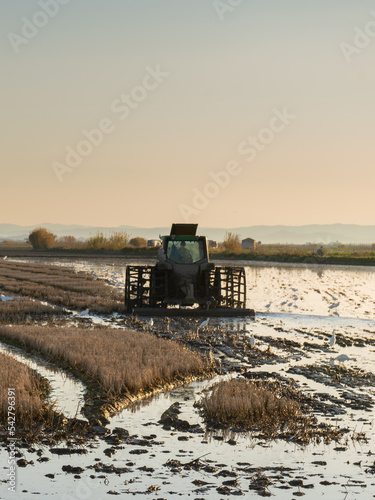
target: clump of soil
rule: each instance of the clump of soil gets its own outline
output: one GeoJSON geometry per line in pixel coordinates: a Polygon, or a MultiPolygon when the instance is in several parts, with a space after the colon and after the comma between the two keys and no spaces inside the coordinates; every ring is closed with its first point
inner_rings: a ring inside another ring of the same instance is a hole
{"type": "Polygon", "coordinates": [[[238,432],[250,431],[259,437],[267,439],[275,438],[292,440],[301,443],[318,442],[323,438],[327,443],[332,440],[339,441],[349,429],[342,429],[334,428],[326,424],[318,424],[316,417],[306,411],[306,405],[301,393],[296,389],[290,386],[283,386],[280,382],[270,381],[251,381],[239,378],[221,382],[213,386],[197,405],[207,425],[208,430],[221,429],[225,431],[238,432]]]}
{"type": "Polygon", "coordinates": [[[302,413],[298,403],[283,395],[281,388],[278,393],[272,392],[269,384],[259,384],[243,379],[234,379],[227,381],[222,381],[212,387],[209,393],[205,395],[200,404],[206,421],[225,426],[229,425],[246,430],[257,428],[266,432],[272,432],[276,429],[281,429],[292,426],[297,421],[302,419],[302,413]]]}

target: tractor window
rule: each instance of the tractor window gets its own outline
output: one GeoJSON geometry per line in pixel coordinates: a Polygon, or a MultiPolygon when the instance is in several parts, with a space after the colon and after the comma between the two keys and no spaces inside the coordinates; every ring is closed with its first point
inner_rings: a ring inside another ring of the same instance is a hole
{"type": "Polygon", "coordinates": [[[197,262],[201,260],[205,257],[204,252],[204,248],[203,241],[169,241],[167,249],[167,257],[171,260],[177,263],[184,263],[188,264],[197,262]]]}

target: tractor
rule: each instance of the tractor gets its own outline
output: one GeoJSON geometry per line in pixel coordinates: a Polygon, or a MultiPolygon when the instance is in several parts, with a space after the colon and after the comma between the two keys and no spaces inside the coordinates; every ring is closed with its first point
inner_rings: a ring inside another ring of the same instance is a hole
{"type": "Polygon", "coordinates": [[[198,224],[172,224],[170,235],[161,236],[162,245],[159,250],[158,261],[155,266],[136,266],[130,265],[126,267],[125,303],[127,312],[139,315],[157,316],[254,316],[254,311],[246,308],[246,279],[244,267],[216,267],[209,259],[208,247],[206,237],[196,235],[198,224]]]}

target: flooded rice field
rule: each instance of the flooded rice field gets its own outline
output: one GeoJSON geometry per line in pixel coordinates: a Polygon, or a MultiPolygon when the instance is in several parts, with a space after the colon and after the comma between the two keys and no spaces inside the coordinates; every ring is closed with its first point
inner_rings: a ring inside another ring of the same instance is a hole
{"type": "MultiPolygon", "coordinates": [[[[112,417],[106,428],[98,428],[96,438],[83,447],[80,453],[64,454],[55,452],[63,445],[44,443],[19,449],[19,457],[26,460],[27,466],[17,469],[17,493],[8,492],[6,481],[0,480],[0,499],[45,497],[64,500],[101,499],[113,495],[161,498],[217,499],[238,496],[249,498],[272,496],[278,499],[290,499],[302,496],[307,499],[325,498],[342,500],[375,498],[375,270],[371,268],[268,264],[237,262],[246,267],[248,307],[256,310],[256,319],[210,318],[205,336],[195,337],[190,335],[197,330],[198,320],[155,318],[152,325],[149,318],[140,318],[132,321],[118,313],[105,317],[86,312],[86,322],[109,324],[117,328],[132,326],[176,339],[192,336],[190,346],[203,349],[208,346],[222,365],[222,373],[213,380],[193,383],[142,401],[112,417]],[[256,434],[208,432],[195,404],[213,382],[240,374],[248,378],[274,379],[294,384],[311,400],[317,420],[347,431],[341,441],[302,444],[290,439],[268,440],[256,434]],[[162,415],[172,406],[178,409],[178,418],[189,423],[183,427],[163,425],[162,415]],[[253,335],[255,357],[248,352],[243,341],[253,335]],[[330,347],[330,340],[335,330],[335,343],[330,347]]],[[[53,389],[52,397],[67,416],[79,413],[84,387],[39,359],[33,359],[21,351],[1,344],[1,349],[10,351],[19,360],[32,366],[51,382],[53,389]]],[[[99,259],[95,261],[63,259],[48,263],[69,266],[95,275],[123,293],[125,269],[130,260],[99,259]]],[[[2,447],[0,454],[4,479],[7,472],[7,451],[2,447]]]]}

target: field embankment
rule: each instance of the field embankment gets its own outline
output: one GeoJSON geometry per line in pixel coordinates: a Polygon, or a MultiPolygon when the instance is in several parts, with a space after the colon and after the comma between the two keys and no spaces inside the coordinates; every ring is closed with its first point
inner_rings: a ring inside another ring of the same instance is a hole
{"type": "Polygon", "coordinates": [[[348,265],[371,266],[375,265],[375,247],[371,245],[332,245],[324,247],[317,245],[282,245],[271,244],[267,245],[258,245],[254,250],[238,250],[234,251],[224,250],[220,248],[212,249],[211,254],[211,259],[256,261],[265,262],[296,263],[312,264],[335,265],[348,265]]]}
{"type": "Polygon", "coordinates": [[[367,257],[338,255],[334,255],[323,257],[315,255],[304,255],[282,254],[284,253],[270,255],[258,253],[240,253],[220,252],[216,252],[211,256],[211,260],[216,260],[250,261],[263,262],[286,263],[316,264],[325,265],[343,265],[366,266],[375,266],[375,257],[367,257]]]}
{"type": "MultiPolygon", "coordinates": [[[[83,380],[89,387],[89,398],[97,398],[113,402],[121,398],[129,401],[140,394],[149,393],[161,389],[169,384],[186,381],[212,373],[213,367],[211,360],[191,351],[176,342],[158,338],[150,334],[125,330],[116,330],[108,328],[90,329],[67,327],[63,328],[28,326],[14,326],[12,327],[0,327],[0,339],[29,351],[36,351],[47,359],[68,370],[83,380]]],[[[92,402],[86,405],[92,406],[92,402]]]]}
{"type": "MultiPolygon", "coordinates": [[[[239,250],[235,251],[225,250],[219,247],[210,249],[210,260],[222,260],[288,263],[316,264],[327,265],[342,265],[375,266],[375,248],[371,245],[348,245],[328,246],[323,248],[323,255],[318,254],[319,245],[273,245],[260,245],[254,250],[239,250]]],[[[68,258],[82,255],[87,259],[94,259],[100,257],[123,258],[156,259],[158,254],[157,248],[127,246],[122,249],[96,248],[51,248],[47,250],[34,250],[28,245],[9,247],[0,244],[0,260],[2,256],[33,258],[31,257],[57,258],[68,258]]]]}

